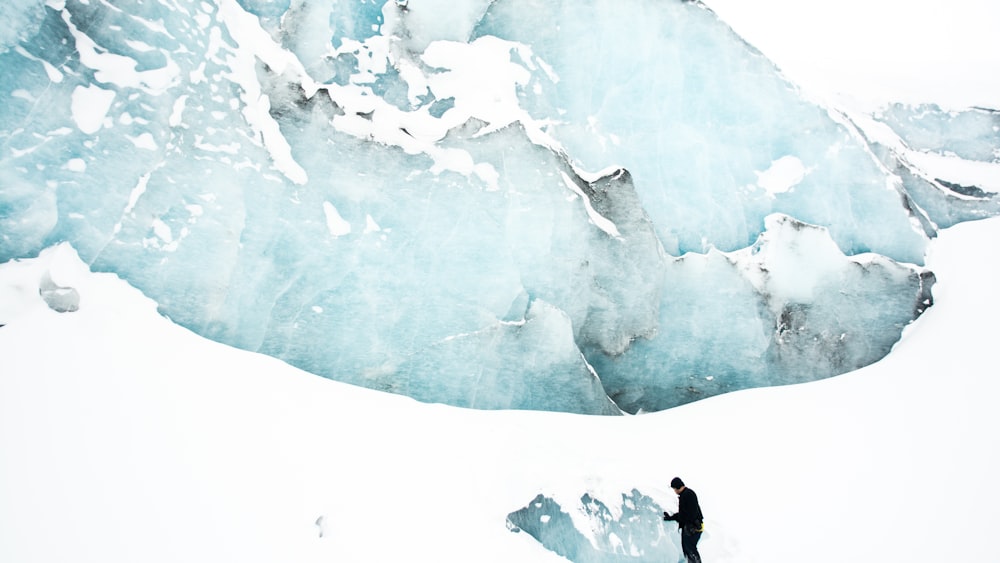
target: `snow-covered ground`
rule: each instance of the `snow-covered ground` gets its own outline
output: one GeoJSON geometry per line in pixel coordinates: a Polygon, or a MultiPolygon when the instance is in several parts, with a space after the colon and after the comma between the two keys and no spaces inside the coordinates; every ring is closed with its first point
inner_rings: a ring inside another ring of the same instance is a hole
{"type": "MultiPolygon", "coordinates": [[[[952,227],[934,242],[926,265],[936,273],[935,305],[906,331],[887,359],[854,373],[805,385],[738,392],[655,414],[612,419],[537,412],[485,412],[430,405],[320,379],[272,359],[204,340],[158,316],[154,303],[111,275],[90,273],[66,245],[35,260],[0,265],[0,467],[0,562],[58,562],[559,561],[527,534],[508,531],[503,519],[542,492],[569,507],[586,492],[608,501],[634,487],[670,508],[675,502],[668,480],[678,474],[700,495],[708,527],[700,547],[707,562],[992,561],[1000,501],[1000,413],[995,351],[1000,304],[992,295],[1000,269],[1000,219],[952,227]],[[47,271],[54,283],[79,291],[79,311],[56,313],[38,295],[47,271]]],[[[727,0],[708,3],[752,42],[751,26],[779,22],[771,34],[788,27],[799,58],[825,28],[822,9],[809,19],[786,2],[766,2],[753,14],[726,13],[727,0]]],[[[948,27],[959,47],[992,10],[981,12],[948,27]]],[[[905,13],[879,8],[856,20],[883,31],[905,13]]],[[[875,88],[866,74],[855,87],[844,81],[836,88],[868,97],[875,88]]],[[[941,84],[930,77],[929,102],[941,84]]],[[[784,65],[772,46],[760,49],[784,65]]],[[[921,62],[900,59],[899,68],[921,62]]]]}
{"type": "Polygon", "coordinates": [[[955,226],[935,241],[928,263],[939,275],[935,306],[906,331],[893,353],[876,365],[833,379],[798,386],[737,392],[655,414],[611,419],[536,412],[483,412],[431,405],[316,378],[272,359],[206,341],[158,316],[150,300],[112,275],[90,273],[66,245],[38,259],[1,266],[0,401],[0,560],[14,562],[253,561],[542,561],[559,559],[526,535],[507,531],[503,518],[542,492],[569,506],[585,492],[608,500],[635,487],[667,507],[675,500],[666,483],[678,473],[700,494],[709,526],[701,547],[707,561],[764,562],[992,560],[1000,495],[1000,415],[994,349],[1000,304],[992,295],[1000,268],[1000,219],[955,226]],[[47,271],[57,285],[75,287],[81,296],[78,312],[56,313],[38,297],[38,283],[47,271]]]}

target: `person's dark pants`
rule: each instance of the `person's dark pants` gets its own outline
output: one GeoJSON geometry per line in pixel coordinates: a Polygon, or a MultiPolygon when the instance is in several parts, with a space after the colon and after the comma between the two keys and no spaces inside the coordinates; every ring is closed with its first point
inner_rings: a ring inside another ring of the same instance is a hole
{"type": "Polygon", "coordinates": [[[697,549],[697,544],[699,541],[702,534],[701,532],[689,532],[688,530],[682,529],[681,534],[681,543],[683,553],[688,563],[701,563],[700,555],[697,549]]]}

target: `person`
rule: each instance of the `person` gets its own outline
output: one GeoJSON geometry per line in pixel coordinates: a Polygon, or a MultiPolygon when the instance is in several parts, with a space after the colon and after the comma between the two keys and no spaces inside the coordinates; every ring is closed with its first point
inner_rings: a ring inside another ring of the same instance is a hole
{"type": "Polygon", "coordinates": [[[702,563],[697,546],[703,531],[703,514],[696,493],[685,486],[684,482],[678,477],[674,477],[669,485],[678,496],[678,512],[672,515],[664,511],[664,521],[676,521],[681,532],[682,551],[688,563],[702,563]]]}

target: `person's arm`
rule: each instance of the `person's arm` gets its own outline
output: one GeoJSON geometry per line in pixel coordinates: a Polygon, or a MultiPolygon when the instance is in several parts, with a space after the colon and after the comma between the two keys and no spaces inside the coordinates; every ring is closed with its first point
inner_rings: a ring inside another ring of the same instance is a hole
{"type": "Polygon", "coordinates": [[[697,502],[691,493],[687,489],[679,495],[678,504],[678,512],[674,514],[672,520],[677,521],[679,525],[682,525],[691,523],[692,518],[695,513],[694,504],[697,502]]]}
{"type": "Polygon", "coordinates": [[[681,494],[678,498],[678,512],[672,515],[664,511],[664,521],[677,521],[679,524],[683,522],[683,519],[687,512],[685,505],[685,495],[681,494]]]}

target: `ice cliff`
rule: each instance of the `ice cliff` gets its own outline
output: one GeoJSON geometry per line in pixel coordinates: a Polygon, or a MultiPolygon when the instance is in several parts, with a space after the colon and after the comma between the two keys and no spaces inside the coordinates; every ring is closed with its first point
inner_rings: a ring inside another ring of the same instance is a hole
{"type": "Polygon", "coordinates": [[[978,182],[977,169],[1000,166],[1000,114],[989,108],[890,107],[878,115],[854,115],[810,102],[766,59],[699,2],[636,0],[309,1],[52,0],[6,2],[0,43],[0,261],[30,257],[55,244],[68,241],[94,270],[115,272],[158,302],[162,314],[204,336],[271,355],[318,375],[429,401],[478,408],[540,409],[600,414],[660,410],[727,391],[825,378],[874,362],[887,354],[904,327],[930,305],[933,274],[922,267],[924,249],[941,227],[997,214],[999,185],[978,182]]]}

